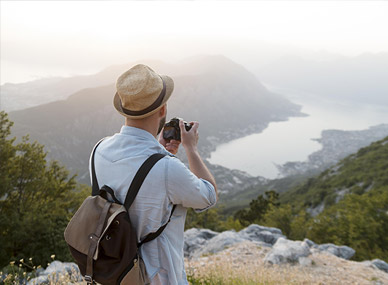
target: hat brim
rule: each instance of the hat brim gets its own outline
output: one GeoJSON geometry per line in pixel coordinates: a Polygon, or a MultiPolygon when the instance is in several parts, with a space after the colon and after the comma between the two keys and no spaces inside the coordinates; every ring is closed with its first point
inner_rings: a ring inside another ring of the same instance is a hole
{"type": "Polygon", "coordinates": [[[114,97],[113,103],[115,108],[119,113],[125,117],[127,117],[133,119],[141,119],[150,116],[155,113],[167,102],[171,95],[174,89],[174,83],[172,79],[168,76],[164,75],[160,75],[165,83],[166,87],[166,93],[160,105],[155,109],[145,114],[137,116],[132,116],[125,113],[124,112],[121,105],[121,100],[117,92],[116,93],[114,97]]]}

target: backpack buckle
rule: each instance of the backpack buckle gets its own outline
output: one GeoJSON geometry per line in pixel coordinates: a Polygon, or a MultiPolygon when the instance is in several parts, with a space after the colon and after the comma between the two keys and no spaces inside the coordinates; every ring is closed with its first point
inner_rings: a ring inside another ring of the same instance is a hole
{"type": "Polygon", "coordinates": [[[92,278],[91,276],[87,275],[86,276],[85,274],[84,279],[87,283],[88,285],[92,284],[96,284],[92,278]]]}

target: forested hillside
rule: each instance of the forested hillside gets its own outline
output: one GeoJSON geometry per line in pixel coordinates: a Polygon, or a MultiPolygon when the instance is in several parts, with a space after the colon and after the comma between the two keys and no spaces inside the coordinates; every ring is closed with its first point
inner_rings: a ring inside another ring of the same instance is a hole
{"type": "Polygon", "coordinates": [[[318,176],[310,179],[301,185],[282,195],[281,200],[282,203],[289,203],[294,206],[308,209],[314,215],[319,213],[325,208],[334,204],[341,200],[347,194],[352,193],[360,195],[373,189],[379,189],[384,186],[388,186],[388,137],[372,144],[368,147],[362,148],[356,153],[347,157],[333,167],[329,168],[318,176]]]}
{"type": "Polygon", "coordinates": [[[349,156],[333,167],[280,195],[270,190],[251,201],[249,208],[237,212],[234,217],[243,225],[255,223],[281,228],[284,233],[291,238],[300,240],[306,237],[320,243],[326,243],[345,244],[355,249],[357,253],[354,258],[360,260],[371,258],[379,258],[388,260],[388,137],[370,145],[349,156]]]}
{"type": "Polygon", "coordinates": [[[68,170],[56,161],[48,161],[42,145],[36,142],[31,142],[27,136],[23,137],[20,143],[15,144],[15,139],[11,134],[11,128],[13,124],[8,118],[6,113],[0,111],[0,241],[0,269],[11,261],[20,260],[15,266],[25,266],[24,260],[31,258],[27,269],[32,270],[32,264],[45,266],[51,260],[49,256],[53,255],[62,260],[71,260],[71,256],[63,237],[64,230],[68,222],[84,199],[90,192],[90,188],[84,185],[77,184],[74,176],[70,176],[68,170]]]}

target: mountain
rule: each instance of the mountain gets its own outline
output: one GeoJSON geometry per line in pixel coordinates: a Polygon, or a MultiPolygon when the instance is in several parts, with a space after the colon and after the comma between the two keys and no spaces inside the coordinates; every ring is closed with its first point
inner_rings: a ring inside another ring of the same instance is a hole
{"type": "MultiPolygon", "coordinates": [[[[235,56],[268,86],[272,85],[276,87],[294,90],[307,96],[315,95],[337,101],[347,101],[373,105],[388,104],[386,95],[388,88],[386,81],[388,77],[388,52],[372,53],[365,53],[358,56],[344,56],[322,52],[313,52],[306,50],[296,50],[283,48],[272,54],[258,47],[243,55],[235,56]]],[[[113,65],[95,74],[65,78],[58,77],[38,80],[20,84],[6,83],[0,87],[1,101],[1,109],[8,112],[35,106],[54,101],[65,99],[72,94],[84,88],[91,88],[114,83],[119,75],[133,65],[141,62],[149,65],[159,72],[173,76],[188,75],[196,75],[205,72],[207,68],[214,69],[214,60],[207,61],[208,56],[195,56],[170,65],[158,60],[147,60],[135,61],[130,64],[113,65]]],[[[218,60],[222,61],[222,56],[218,56],[218,60]]]]}
{"type": "MultiPolygon", "coordinates": [[[[184,59],[175,64],[170,64],[157,60],[147,60],[149,59],[135,61],[127,64],[113,65],[95,74],[69,77],[68,78],[58,77],[46,78],[18,84],[8,83],[3,84],[0,89],[1,99],[1,109],[9,112],[23,109],[61,100],[65,100],[74,93],[83,89],[103,86],[113,84],[120,75],[131,67],[139,63],[147,64],[160,74],[166,74],[172,77],[185,75],[192,76],[209,73],[230,72],[230,75],[234,74],[238,75],[241,70],[243,75],[247,75],[247,70],[242,66],[237,64],[223,56],[198,56],[200,55],[184,59]]],[[[255,76],[250,73],[250,77],[255,76]]]]}
{"type": "MultiPolygon", "coordinates": [[[[237,184],[233,187],[240,187],[239,191],[229,191],[226,193],[222,193],[217,204],[220,206],[222,214],[228,216],[233,215],[239,210],[249,207],[250,202],[255,199],[260,195],[264,195],[266,191],[274,190],[278,193],[283,193],[298,186],[312,176],[309,172],[308,174],[304,174],[292,175],[287,177],[275,179],[261,179],[253,180],[250,184],[246,183],[246,179],[241,179],[245,184],[237,184]]],[[[229,173],[227,168],[224,175],[230,177],[236,177],[235,173],[229,173]]],[[[212,168],[209,169],[213,170],[212,168]]]]}
{"type": "Polygon", "coordinates": [[[296,55],[285,55],[265,65],[258,64],[252,69],[266,84],[295,90],[308,96],[315,95],[332,100],[339,101],[347,101],[365,104],[384,105],[388,105],[388,86],[387,82],[388,74],[388,52],[381,52],[379,53],[366,53],[353,57],[340,56],[317,60],[296,55]]]}
{"type": "MultiPolygon", "coordinates": [[[[24,83],[12,84],[14,83],[6,83],[0,87],[1,101],[1,109],[9,112],[23,109],[61,100],[67,99],[69,96],[78,91],[87,88],[92,88],[112,84],[116,81],[117,77],[131,66],[138,62],[132,64],[118,65],[111,66],[95,74],[80,76],[75,76],[67,78],[57,77],[40,79],[24,83]]],[[[166,64],[159,61],[146,60],[145,63],[169,71],[166,64]]]]}
{"type": "Polygon", "coordinates": [[[373,143],[369,146],[361,149],[357,152],[347,157],[332,167],[323,172],[319,175],[309,179],[304,183],[284,193],[280,198],[282,203],[287,203],[292,205],[297,208],[301,208],[306,209],[313,216],[315,216],[331,206],[335,205],[347,195],[352,193],[359,195],[366,193],[373,193],[379,189],[388,185],[388,137],[373,143]]]}
{"type": "MultiPolygon", "coordinates": [[[[216,145],[238,137],[261,131],[272,121],[286,120],[291,116],[300,116],[300,106],[293,104],[282,96],[271,92],[265,88],[255,76],[241,66],[222,56],[202,56],[189,59],[177,66],[175,72],[184,72],[184,75],[174,75],[175,90],[168,104],[168,119],[178,115],[188,121],[195,120],[200,121],[200,152],[206,157],[215,149],[216,145]]],[[[88,160],[92,146],[101,138],[118,132],[124,120],[115,110],[112,104],[115,87],[113,82],[108,85],[80,90],[66,99],[10,113],[10,118],[15,124],[12,133],[19,137],[28,133],[32,139],[38,141],[45,146],[50,158],[56,159],[62,162],[73,172],[78,172],[80,181],[88,183],[88,160]]],[[[170,74],[166,72],[174,67],[159,62],[155,65],[162,68],[158,69],[152,66],[158,73],[170,74]]],[[[112,74],[125,67],[113,67],[108,74],[112,74]]],[[[128,69],[133,65],[129,65],[124,69],[128,69]]]]}

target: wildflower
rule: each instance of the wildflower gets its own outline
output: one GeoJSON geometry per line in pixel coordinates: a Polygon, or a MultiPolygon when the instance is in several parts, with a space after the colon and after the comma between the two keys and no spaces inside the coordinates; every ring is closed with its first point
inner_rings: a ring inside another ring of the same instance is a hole
{"type": "Polygon", "coordinates": [[[15,262],[16,261],[11,261],[10,264],[12,266],[14,266],[15,262]]]}
{"type": "Polygon", "coordinates": [[[31,258],[30,256],[29,261],[32,261],[32,257],[31,258]]]}
{"type": "Polygon", "coordinates": [[[23,263],[24,261],[24,259],[20,259],[20,262],[23,263]]]}
{"type": "Polygon", "coordinates": [[[37,269],[41,268],[41,265],[39,265],[38,264],[37,269]]]}
{"type": "Polygon", "coordinates": [[[54,259],[55,257],[54,253],[52,256],[51,254],[51,258],[54,259]]]}
{"type": "Polygon", "coordinates": [[[23,276],[26,276],[27,273],[25,272],[23,272],[23,276]]]}
{"type": "Polygon", "coordinates": [[[19,264],[19,267],[22,267],[22,264],[19,264]]]}

